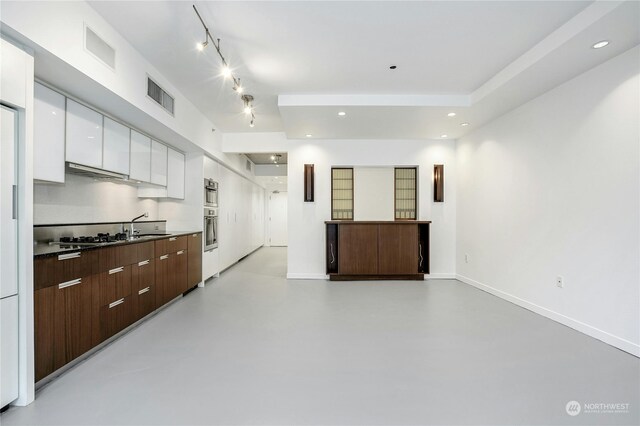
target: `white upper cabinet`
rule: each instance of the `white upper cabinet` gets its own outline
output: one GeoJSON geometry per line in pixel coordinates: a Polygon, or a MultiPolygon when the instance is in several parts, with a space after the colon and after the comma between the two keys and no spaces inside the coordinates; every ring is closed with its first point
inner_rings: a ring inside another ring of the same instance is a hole
{"type": "Polygon", "coordinates": [[[151,139],[148,137],[132,129],[131,131],[130,148],[130,170],[129,175],[131,180],[137,180],[143,182],[151,182],[151,139]]]}
{"type": "Polygon", "coordinates": [[[104,117],[104,131],[103,154],[103,163],[102,168],[106,170],[128,175],[130,167],[130,129],[127,127],[107,117],[104,117]]]}
{"type": "Polygon", "coordinates": [[[185,155],[170,148],[168,150],[168,168],[167,191],[167,197],[169,198],[184,199],[185,191],[185,155]]]}
{"type": "Polygon", "coordinates": [[[70,99],[67,99],[66,122],[66,161],[98,168],[102,168],[103,117],[101,114],[70,99]]]}
{"type": "Polygon", "coordinates": [[[150,182],[158,185],[165,186],[167,185],[168,147],[154,140],[152,140],[151,149],[151,178],[150,182]]]}
{"type": "Polygon", "coordinates": [[[38,180],[62,183],[65,181],[65,96],[58,93],[36,82],[34,88],[34,155],[33,178],[38,180]]]}

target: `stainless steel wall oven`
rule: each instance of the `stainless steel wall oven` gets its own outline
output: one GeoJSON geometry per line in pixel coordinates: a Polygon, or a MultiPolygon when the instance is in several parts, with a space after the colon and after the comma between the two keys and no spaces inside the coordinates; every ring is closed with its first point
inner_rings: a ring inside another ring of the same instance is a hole
{"type": "Polygon", "coordinates": [[[204,205],[207,207],[218,207],[218,183],[210,179],[204,179],[204,205]]]}
{"type": "Polygon", "coordinates": [[[209,251],[214,249],[218,247],[218,210],[211,208],[204,208],[204,250],[209,251]]]}

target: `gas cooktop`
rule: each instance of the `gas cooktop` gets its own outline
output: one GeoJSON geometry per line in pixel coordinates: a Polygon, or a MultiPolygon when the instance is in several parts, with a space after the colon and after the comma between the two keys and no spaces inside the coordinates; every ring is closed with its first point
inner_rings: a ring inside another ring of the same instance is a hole
{"type": "Polygon", "coordinates": [[[70,246],[86,246],[97,245],[122,241],[126,241],[129,236],[125,233],[116,233],[115,235],[111,235],[108,233],[99,233],[95,236],[66,237],[61,237],[59,241],[50,242],[51,245],[70,246]]]}

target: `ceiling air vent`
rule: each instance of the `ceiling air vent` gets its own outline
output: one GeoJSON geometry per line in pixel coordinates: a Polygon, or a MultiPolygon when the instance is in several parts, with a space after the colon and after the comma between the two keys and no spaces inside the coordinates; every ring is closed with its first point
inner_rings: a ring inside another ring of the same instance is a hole
{"type": "Polygon", "coordinates": [[[156,83],[152,79],[148,77],[148,85],[147,94],[150,98],[156,102],[164,109],[172,115],[174,115],[174,98],[170,95],[156,83]]]}
{"type": "Polygon", "coordinates": [[[85,25],[85,49],[106,65],[115,71],[115,49],[111,47],[108,43],[99,36],[89,27],[85,25]]]}
{"type": "Polygon", "coordinates": [[[250,172],[251,172],[252,168],[252,164],[250,160],[247,159],[246,162],[246,170],[250,172]]]}

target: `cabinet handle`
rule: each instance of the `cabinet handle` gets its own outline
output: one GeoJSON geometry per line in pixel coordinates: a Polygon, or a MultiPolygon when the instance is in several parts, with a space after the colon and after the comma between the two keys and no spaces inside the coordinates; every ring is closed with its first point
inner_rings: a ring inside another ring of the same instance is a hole
{"type": "Polygon", "coordinates": [[[12,185],[12,219],[16,220],[17,218],[18,220],[18,196],[17,185],[12,185]]]}
{"type": "Polygon", "coordinates": [[[81,283],[81,278],[77,278],[77,279],[72,280],[58,284],[58,288],[61,289],[79,284],[81,283]]]}
{"type": "Polygon", "coordinates": [[[330,251],[332,258],[331,262],[329,263],[333,264],[335,261],[335,256],[333,250],[333,245],[334,244],[330,243],[330,251]]]}
{"type": "Polygon", "coordinates": [[[140,262],[139,261],[138,266],[144,266],[148,264],[149,264],[150,260],[145,260],[140,262]]]}
{"type": "Polygon", "coordinates": [[[60,261],[65,260],[82,257],[80,252],[73,252],[75,253],[71,253],[58,255],[58,260],[60,261]]]}
{"type": "Polygon", "coordinates": [[[160,260],[163,260],[168,259],[169,255],[168,254],[160,256],[160,260]]]}
{"type": "Polygon", "coordinates": [[[177,239],[177,237],[173,237],[169,238],[169,241],[176,241],[177,239]]]}
{"type": "Polygon", "coordinates": [[[177,254],[178,255],[182,255],[184,252],[184,250],[180,250],[182,251],[178,251],[177,254]]]}
{"type": "Polygon", "coordinates": [[[125,299],[123,298],[118,300],[114,302],[113,302],[108,305],[109,309],[110,309],[123,303],[125,299]]]}
{"type": "Polygon", "coordinates": [[[147,287],[143,289],[138,291],[139,296],[140,295],[145,293],[149,291],[150,290],[150,286],[147,287]]]}
{"type": "Polygon", "coordinates": [[[108,273],[109,275],[118,273],[123,271],[124,270],[124,266],[120,266],[122,267],[115,268],[108,271],[108,273]]]}
{"type": "Polygon", "coordinates": [[[422,264],[424,259],[422,253],[422,246],[423,245],[419,244],[419,255],[420,259],[419,263],[419,267],[422,267],[422,264]]]}

